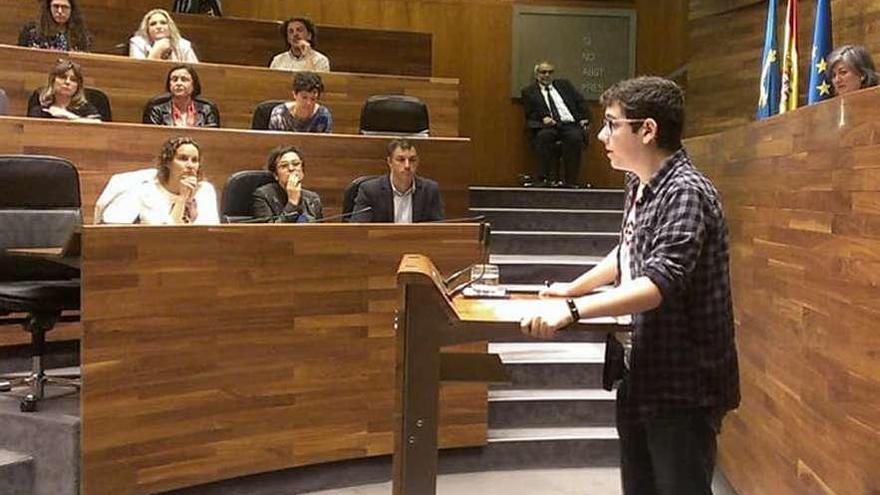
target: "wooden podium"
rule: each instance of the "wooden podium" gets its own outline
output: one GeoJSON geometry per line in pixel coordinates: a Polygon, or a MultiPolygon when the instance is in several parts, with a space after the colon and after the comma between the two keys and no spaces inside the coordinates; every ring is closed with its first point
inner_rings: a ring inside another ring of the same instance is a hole
{"type": "MultiPolygon", "coordinates": [[[[493,354],[470,354],[440,351],[444,346],[483,341],[520,334],[519,322],[522,317],[533,314],[545,305],[560,304],[559,299],[539,299],[535,296],[522,295],[504,299],[469,299],[459,296],[452,297],[438,270],[427,256],[419,255],[404,255],[397,273],[399,295],[399,313],[395,319],[397,359],[396,371],[395,428],[393,471],[393,495],[430,495],[436,493],[438,410],[440,381],[504,381],[506,376],[498,356],[493,354]]],[[[607,331],[607,327],[596,323],[614,323],[613,317],[580,321],[569,329],[607,331]]]]}

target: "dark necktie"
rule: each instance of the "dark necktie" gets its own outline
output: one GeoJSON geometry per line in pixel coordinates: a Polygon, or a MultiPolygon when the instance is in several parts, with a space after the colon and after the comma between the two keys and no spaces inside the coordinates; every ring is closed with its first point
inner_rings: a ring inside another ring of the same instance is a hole
{"type": "Polygon", "coordinates": [[[554,100],[550,91],[550,85],[544,87],[547,95],[547,99],[552,119],[557,123],[561,123],[561,118],[554,100]]]}

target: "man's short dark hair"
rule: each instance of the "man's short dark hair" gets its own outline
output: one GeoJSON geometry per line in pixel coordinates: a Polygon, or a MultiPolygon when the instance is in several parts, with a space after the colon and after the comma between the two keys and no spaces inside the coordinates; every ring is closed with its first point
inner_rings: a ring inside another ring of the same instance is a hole
{"type": "Polygon", "coordinates": [[[297,72],[294,77],[292,86],[294,94],[303,91],[310,92],[316,89],[319,95],[323,93],[324,87],[321,77],[317,74],[313,72],[304,71],[302,72],[297,72]]]}
{"type": "MultiPolygon", "coordinates": [[[[651,118],[658,123],[657,144],[660,148],[671,151],[677,151],[682,145],[681,141],[684,124],[684,95],[680,87],[673,81],[659,77],[649,76],[643,76],[625,80],[613,84],[600,96],[600,103],[606,108],[615,104],[619,104],[624,113],[623,117],[630,119],[644,119],[651,118]]],[[[635,132],[643,123],[630,123],[635,132]]]]}
{"type": "Polygon", "coordinates": [[[413,149],[411,150],[416,150],[416,146],[407,139],[399,138],[395,138],[388,142],[386,146],[386,157],[389,158],[392,156],[395,150],[399,149],[403,151],[413,149]]]}
{"type": "Polygon", "coordinates": [[[178,70],[183,69],[187,71],[192,78],[193,86],[191,97],[194,98],[200,95],[202,90],[199,76],[193,65],[184,64],[180,64],[171,68],[166,75],[166,82],[165,86],[166,92],[171,93],[170,85],[172,73],[178,70]]]}
{"type": "Polygon", "coordinates": [[[305,168],[305,160],[300,150],[295,145],[280,145],[271,151],[267,159],[267,170],[272,173],[275,174],[277,170],[277,163],[283,155],[292,152],[297,154],[301,160],[303,169],[305,168]]]}
{"type": "Polygon", "coordinates": [[[311,19],[304,17],[293,17],[284,21],[280,29],[281,36],[289,50],[291,48],[287,35],[288,26],[293,22],[299,22],[303,24],[310,35],[311,39],[309,42],[312,48],[317,48],[317,38],[318,32],[317,27],[311,19]]]}

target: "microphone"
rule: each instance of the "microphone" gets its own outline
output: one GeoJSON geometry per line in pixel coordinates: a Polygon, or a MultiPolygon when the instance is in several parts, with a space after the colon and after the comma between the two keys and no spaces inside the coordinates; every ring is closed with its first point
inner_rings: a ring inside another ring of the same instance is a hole
{"type": "Polygon", "coordinates": [[[278,220],[289,218],[296,218],[300,216],[300,212],[293,211],[295,212],[286,212],[276,215],[267,216],[263,217],[255,217],[238,220],[230,221],[228,223],[274,223],[278,220]]]}
{"type": "Polygon", "coordinates": [[[310,223],[322,223],[327,222],[331,220],[341,219],[345,219],[353,216],[357,214],[364,213],[372,210],[372,206],[368,206],[361,209],[352,211],[347,213],[343,213],[315,220],[310,223]]]}
{"type": "Polygon", "coordinates": [[[468,223],[483,222],[485,219],[485,215],[475,215],[477,216],[465,217],[461,217],[448,219],[429,221],[431,222],[421,222],[424,223],[468,223]]]}

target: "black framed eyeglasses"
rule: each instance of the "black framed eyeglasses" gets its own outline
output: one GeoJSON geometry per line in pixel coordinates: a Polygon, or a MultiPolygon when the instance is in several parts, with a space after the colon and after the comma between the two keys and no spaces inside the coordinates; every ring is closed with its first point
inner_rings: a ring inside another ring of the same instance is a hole
{"type": "Polygon", "coordinates": [[[637,119],[615,118],[606,117],[603,118],[603,129],[607,128],[612,134],[622,123],[643,123],[648,119],[637,119]]]}

